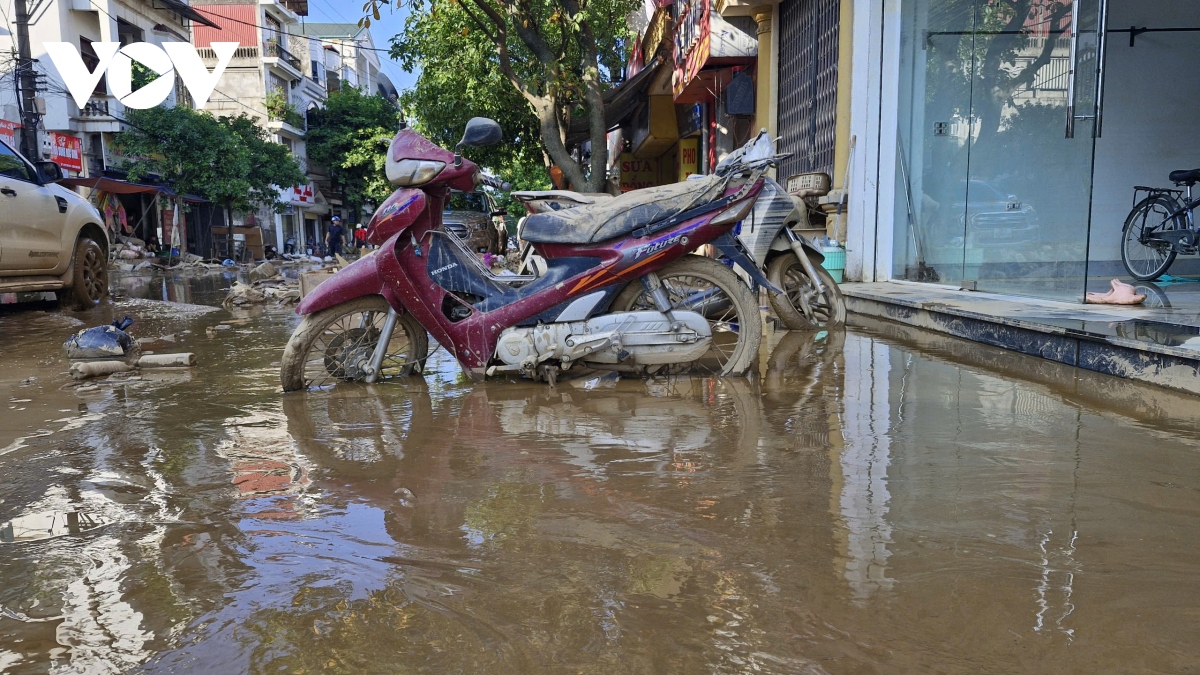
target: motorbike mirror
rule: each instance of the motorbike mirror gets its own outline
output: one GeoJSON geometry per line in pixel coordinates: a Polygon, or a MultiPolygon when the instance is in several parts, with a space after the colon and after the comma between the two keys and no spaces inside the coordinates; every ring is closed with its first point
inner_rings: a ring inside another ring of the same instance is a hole
{"type": "Polygon", "coordinates": [[[464,134],[457,147],[480,147],[493,145],[502,141],[502,129],[498,123],[488,118],[476,117],[469,120],[464,130],[464,134]]]}

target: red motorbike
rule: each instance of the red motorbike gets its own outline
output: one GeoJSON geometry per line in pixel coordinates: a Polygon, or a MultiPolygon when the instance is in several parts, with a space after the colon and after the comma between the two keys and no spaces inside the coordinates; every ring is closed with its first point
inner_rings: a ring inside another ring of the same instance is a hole
{"type": "Polygon", "coordinates": [[[717,174],[677,184],[640,190],[584,207],[529,216],[521,232],[546,262],[536,275],[496,275],[459,238],[442,227],[443,205],[452,190],[473,191],[482,180],[479,166],[461,157],[460,148],[493,145],[503,138],[499,124],[487,118],[473,118],[453,153],[440,148],[410,129],[402,129],[392,141],[386,161],[387,179],[399,188],[377,209],[368,226],[367,241],[380,247],[324,282],[300,302],[297,312],[304,317],[286,346],[280,373],[284,390],[294,390],[421,373],[429,352],[429,335],[447,349],[474,381],[496,372],[514,372],[553,383],[559,372],[575,366],[650,373],[684,366],[722,375],[745,374],[756,357],[762,332],[759,307],[751,288],[724,262],[688,253],[710,243],[760,285],[774,290],[730,231],[753,209],[766,170],[778,160],[765,134],[738,150],[717,174]]]}

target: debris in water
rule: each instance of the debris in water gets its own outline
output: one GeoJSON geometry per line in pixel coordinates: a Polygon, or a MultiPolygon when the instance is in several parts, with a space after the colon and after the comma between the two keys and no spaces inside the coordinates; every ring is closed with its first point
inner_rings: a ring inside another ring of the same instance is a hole
{"type": "Polygon", "coordinates": [[[401,506],[408,507],[415,507],[416,503],[416,496],[411,490],[401,487],[394,492],[399,498],[401,506]]]}
{"type": "Polygon", "coordinates": [[[66,341],[63,346],[69,359],[97,359],[125,357],[136,347],[134,340],[124,331],[134,322],[126,316],[124,319],[111,325],[88,328],[80,331],[66,341]]]}
{"type": "Polygon", "coordinates": [[[1136,288],[1117,279],[1111,279],[1111,291],[1104,293],[1088,292],[1085,297],[1085,302],[1089,304],[1134,305],[1144,303],[1146,295],[1137,293],[1136,288]]]}
{"type": "Polygon", "coordinates": [[[71,364],[69,371],[74,379],[79,380],[127,372],[133,370],[133,367],[124,361],[114,360],[93,360],[91,361],[77,361],[71,364]]]}
{"type": "Polygon", "coordinates": [[[146,355],[139,358],[136,365],[141,368],[187,367],[196,366],[196,357],[194,353],[177,353],[175,354],[164,354],[146,355]]]}
{"type": "Polygon", "coordinates": [[[11,543],[40,540],[86,532],[107,525],[108,521],[99,516],[80,511],[38,513],[17,517],[0,526],[0,543],[11,543]]]}
{"type": "Polygon", "coordinates": [[[611,388],[615,387],[620,378],[619,373],[613,371],[582,381],[575,381],[576,386],[589,391],[604,388],[611,388]]]}

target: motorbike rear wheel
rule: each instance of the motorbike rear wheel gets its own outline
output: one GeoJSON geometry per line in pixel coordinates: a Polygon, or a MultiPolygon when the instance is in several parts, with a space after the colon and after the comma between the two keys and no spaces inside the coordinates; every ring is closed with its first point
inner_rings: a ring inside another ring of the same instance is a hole
{"type": "MultiPolygon", "coordinates": [[[[327,387],[341,382],[362,381],[367,377],[366,368],[378,343],[390,307],[382,296],[376,295],[355,299],[306,316],[293,333],[285,349],[281,365],[281,383],[285,391],[327,387]]],[[[382,364],[380,378],[420,374],[428,355],[428,335],[423,327],[408,313],[399,316],[382,364]]]]}
{"type": "Polygon", "coordinates": [[[815,284],[809,277],[803,266],[793,253],[786,252],[777,256],[768,264],[767,275],[770,282],[785,291],[786,301],[768,292],[770,304],[786,327],[791,330],[825,330],[842,325],[846,318],[845,301],[837,284],[825,269],[814,261],[814,267],[825,293],[819,293],[815,284]],[[812,310],[812,318],[805,315],[799,299],[802,294],[812,310]]]}
{"type": "MultiPolygon", "coordinates": [[[[712,332],[712,343],[707,353],[694,363],[681,365],[725,376],[744,375],[752,365],[757,355],[762,333],[761,317],[755,297],[749,288],[730,268],[715,260],[697,255],[685,255],[657,272],[674,309],[693,311],[706,317],[712,332]]],[[[655,310],[654,303],[639,281],[628,283],[612,303],[612,312],[655,310]]]]}

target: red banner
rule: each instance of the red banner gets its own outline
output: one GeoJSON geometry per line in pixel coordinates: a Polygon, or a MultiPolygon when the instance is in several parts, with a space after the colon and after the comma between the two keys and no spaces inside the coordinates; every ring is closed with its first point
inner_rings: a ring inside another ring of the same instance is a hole
{"type": "Polygon", "coordinates": [[[83,169],[82,160],[82,142],[80,138],[51,131],[52,146],[51,151],[51,160],[58,164],[64,171],[68,170],[81,173],[83,169]]]}
{"type": "Polygon", "coordinates": [[[21,125],[7,120],[0,119],[0,140],[2,140],[10,146],[16,148],[17,144],[16,139],[16,129],[21,127],[21,125]]]}

